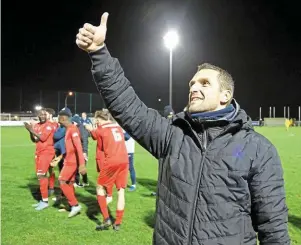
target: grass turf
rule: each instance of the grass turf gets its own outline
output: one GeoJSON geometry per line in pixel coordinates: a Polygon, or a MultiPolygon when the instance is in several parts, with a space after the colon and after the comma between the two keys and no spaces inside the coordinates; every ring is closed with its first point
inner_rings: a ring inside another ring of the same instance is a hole
{"type": "MultiPolygon", "coordinates": [[[[30,143],[29,136],[25,129],[17,127],[2,128],[1,138],[2,142],[1,147],[2,154],[1,159],[2,171],[1,190],[2,194],[1,211],[2,218],[1,223],[2,245],[32,245],[39,244],[90,245],[103,244],[110,245],[151,244],[155,207],[155,198],[150,193],[156,190],[157,166],[157,161],[139,146],[136,147],[135,164],[137,175],[138,188],[136,192],[126,192],[126,209],[121,231],[116,233],[112,230],[99,232],[94,230],[97,223],[102,220],[95,194],[96,167],[95,162],[95,143],[90,139],[89,150],[89,160],[88,167],[90,183],[90,187],[83,189],[76,189],[76,195],[83,208],[81,214],[71,219],[67,218],[68,212],[59,213],[53,206],[40,212],[35,211],[31,206],[39,194],[39,188],[34,171],[34,145],[30,143]]],[[[292,244],[301,244],[301,133],[301,128],[293,128],[287,133],[284,128],[257,128],[256,130],[263,134],[275,144],[281,157],[283,165],[289,211],[289,228],[292,244]]],[[[110,205],[111,212],[115,217],[116,195],[114,195],[114,201],[110,205]]],[[[50,199],[50,204],[54,203],[50,199]]]]}

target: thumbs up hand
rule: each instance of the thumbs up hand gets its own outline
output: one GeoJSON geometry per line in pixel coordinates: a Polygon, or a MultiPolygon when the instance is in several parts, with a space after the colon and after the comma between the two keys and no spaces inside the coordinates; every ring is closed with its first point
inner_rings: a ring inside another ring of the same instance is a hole
{"type": "Polygon", "coordinates": [[[101,16],[101,21],[99,26],[94,26],[88,23],[84,24],[83,28],[80,28],[78,33],[76,37],[76,43],[79,48],[87,52],[92,52],[97,50],[101,48],[104,44],[105,38],[106,38],[107,26],[108,13],[106,12],[101,16]]]}

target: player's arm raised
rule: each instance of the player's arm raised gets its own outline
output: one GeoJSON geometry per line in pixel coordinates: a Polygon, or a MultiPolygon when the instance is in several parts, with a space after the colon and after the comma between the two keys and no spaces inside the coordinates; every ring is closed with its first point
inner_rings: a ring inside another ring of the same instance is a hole
{"type": "Polygon", "coordinates": [[[53,131],[53,128],[52,127],[48,125],[49,126],[46,126],[45,130],[42,130],[44,131],[40,134],[33,134],[40,140],[38,141],[44,142],[48,139],[53,131]]]}
{"type": "Polygon", "coordinates": [[[31,140],[34,142],[39,142],[37,141],[45,142],[48,138],[52,132],[53,130],[54,129],[50,126],[47,126],[44,131],[40,134],[37,133],[33,128],[33,127],[28,124],[24,123],[24,124],[26,128],[30,133],[31,140]],[[32,140],[34,139],[35,141],[32,140]]]}
{"type": "Polygon", "coordinates": [[[26,122],[24,122],[24,125],[25,127],[28,131],[30,135],[30,138],[33,143],[35,143],[39,141],[38,137],[35,136],[33,132],[34,132],[33,126],[30,124],[26,122]]]}
{"type": "Polygon", "coordinates": [[[40,140],[36,137],[30,132],[30,138],[33,143],[35,143],[39,141],[40,140]]]}
{"type": "Polygon", "coordinates": [[[122,68],[117,59],[112,57],[104,44],[106,34],[108,13],[103,13],[100,25],[96,27],[86,23],[79,31],[76,42],[80,48],[88,52],[92,62],[92,74],[97,87],[103,98],[109,110],[118,123],[138,142],[153,155],[157,158],[160,158],[165,150],[171,135],[171,126],[170,121],[161,116],[157,111],[149,108],[139,99],[129,81],[125,76],[122,68]]]}
{"type": "Polygon", "coordinates": [[[90,133],[93,140],[97,140],[97,128],[95,129],[93,129],[93,126],[89,124],[88,124],[86,125],[85,126],[85,127],[90,133]]]}

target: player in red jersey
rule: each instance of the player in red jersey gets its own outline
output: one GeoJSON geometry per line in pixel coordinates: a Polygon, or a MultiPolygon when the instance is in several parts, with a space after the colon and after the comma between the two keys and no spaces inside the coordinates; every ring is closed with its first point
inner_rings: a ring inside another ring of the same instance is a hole
{"type": "Polygon", "coordinates": [[[47,115],[47,120],[52,123],[54,130],[55,131],[59,126],[58,122],[54,120],[53,115],[54,117],[55,112],[54,109],[50,108],[45,108],[47,115]]]}
{"type": "MultiPolygon", "coordinates": [[[[98,174],[100,171],[100,170],[103,166],[105,158],[105,154],[103,148],[102,142],[99,142],[96,147],[96,167],[98,174]]],[[[98,122],[96,119],[96,127],[94,131],[92,132],[90,131],[94,130],[88,126],[91,136],[93,140],[97,140],[97,130],[98,132],[97,127],[101,127],[101,124],[98,124],[98,122]]],[[[107,204],[111,203],[113,199],[112,200],[113,185],[110,189],[106,188],[106,198],[107,204]]],[[[98,111],[97,111],[96,114],[100,112],[98,111]]]]}
{"type": "MultiPolygon", "coordinates": [[[[55,177],[55,173],[53,167],[50,166],[49,169],[49,190],[48,192],[49,196],[54,194],[55,177]]],[[[47,114],[47,119],[52,125],[54,133],[59,126],[58,122],[54,121],[53,116],[55,113],[54,109],[50,108],[45,108],[45,110],[47,114]]]]}
{"type": "Polygon", "coordinates": [[[37,204],[33,204],[36,210],[41,210],[48,207],[48,182],[47,173],[49,169],[51,162],[54,156],[54,149],[53,134],[54,132],[51,123],[47,119],[47,112],[43,109],[38,112],[39,123],[33,125],[26,123],[24,123],[26,129],[29,131],[32,142],[36,143],[35,161],[36,165],[36,172],[38,179],[40,183],[40,189],[42,200],[37,204]]]}
{"type": "Polygon", "coordinates": [[[110,122],[110,116],[109,112],[103,111],[99,111],[95,113],[95,118],[96,122],[99,126],[94,131],[91,125],[86,125],[86,127],[91,133],[93,139],[97,139],[97,154],[96,158],[98,159],[102,157],[102,150],[104,153],[104,161],[100,163],[100,170],[97,182],[97,198],[104,220],[103,224],[96,227],[96,230],[100,230],[109,229],[107,228],[113,224],[109,216],[106,199],[106,194],[107,190],[112,190],[114,183],[118,191],[118,195],[116,215],[116,219],[113,225],[114,230],[119,231],[124,212],[125,202],[125,196],[124,192],[127,185],[128,167],[129,169],[128,157],[122,128],[118,124],[110,122]]]}
{"type": "Polygon", "coordinates": [[[59,180],[61,189],[63,193],[67,199],[71,207],[71,211],[68,217],[72,217],[79,213],[81,209],[81,207],[78,202],[75,196],[74,186],[73,186],[78,165],[79,165],[79,174],[86,174],[85,161],[83,151],[81,143],[79,130],[76,126],[72,124],[71,119],[71,114],[67,111],[63,109],[59,113],[59,123],[66,128],[65,141],[66,154],[64,161],[64,165],[60,173],[59,180]]]}

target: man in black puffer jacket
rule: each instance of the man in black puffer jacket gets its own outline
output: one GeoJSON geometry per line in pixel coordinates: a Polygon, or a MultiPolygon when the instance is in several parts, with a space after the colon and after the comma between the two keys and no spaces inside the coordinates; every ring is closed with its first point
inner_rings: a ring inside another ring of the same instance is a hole
{"type": "Polygon", "coordinates": [[[117,59],[112,58],[104,44],[106,32],[106,23],[108,14],[103,14],[100,26],[85,25],[78,33],[76,43],[81,49],[88,51],[92,62],[92,73],[96,84],[108,108],[118,123],[140,144],[159,160],[159,169],[156,210],[156,219],[154,231],[153,244],[162,245],[243,245],[256,245],[256,231],[261,245],[286,245],[290,243],[287,224],[288,213],[285,198],[283,175],[280,159],[274,146],[265,138],[253,130],[250,119],[233,98],[234,83],[230,74],[224,70],[209,64],[202,64],[190,82],[189,101],[187,111],[174,116],[170,119],[164,118],[156,111],[147,107],[138,97],[125,76],[117,59]]]}

